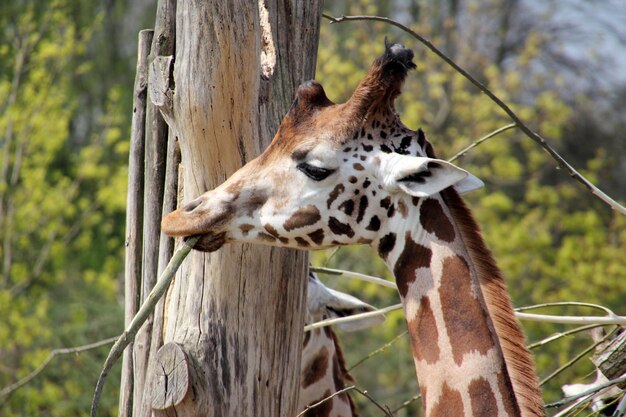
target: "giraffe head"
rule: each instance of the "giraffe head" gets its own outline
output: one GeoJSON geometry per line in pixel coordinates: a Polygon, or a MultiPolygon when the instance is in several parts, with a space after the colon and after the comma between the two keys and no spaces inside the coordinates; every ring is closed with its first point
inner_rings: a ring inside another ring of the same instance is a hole
{"type": "MultiPolygon", "coordinates": [[[[365,303],[359,299],[348,294],[326,287],[319,279],[315,273],[309,272],[307,291],[307,312],[306,323],[309,324],[329,318],[335,318],[352,316],[357,314],[375,311],[375,307],[365,303]]],[[[367,328],[377,324],[382,323],[385,319],[384,314],[372,317],[362,318],[358,320],[337,324],[336,326],[342,330],[347,331],[355,331],[367,328]]]]}
{"type": "MultiPolygon", "coordinates": [[[[305,333],[303,345],[301,367],[301,385],[299,394],[298,411],[300,412],[341,390],[349,383],[355,383],[347,370],[342,350],[337,336],[330,326],[322,328],[317,328],[305,333]]],[[[327,318],[344,317],[375,310],[375,308],[352,296],[326,287],[317,277],[314,273],[310,272],[307,290],[306,324],[310,324],[327,318]]],[[[356,417],[355,407],[348,393],[342,393],[307,411],[304,415],[309,416],[318,415],[333,416],[356,417]]],[[[341,329],[347,331],[361,330],[380,323],[385,320],[383,315],[336,325],[341,329]]]]}
{"type": "Polygon", "coordinates": [[[263,243],[280,246],[302,248],[320,248],[347,244],[376,242],[379,234],[389,223],[406,216],[411,205],[417,206],[417,199],[435,194],[448,187],[455,186],[462,192],[478,187],[482,183],[467,172],[447,162],[427,157],[423,149],[427,144],[423,133],[410,130],[401,123],[394,109],[394,103],[409,69],[414,68],[412,51],[398,44],[386,46],[386,52],[376,60],[349,100],[342,104],[334,104],[327,97],[321,85],[313,80],[298,87],[295,101],[282,122],[271,144],[263,153],[236,172],[220,186],[206,193],[166,216],[162,222],[162,231],[171,236],[203,235],[195,249],[213,251],[230,241],[263,243]]]}

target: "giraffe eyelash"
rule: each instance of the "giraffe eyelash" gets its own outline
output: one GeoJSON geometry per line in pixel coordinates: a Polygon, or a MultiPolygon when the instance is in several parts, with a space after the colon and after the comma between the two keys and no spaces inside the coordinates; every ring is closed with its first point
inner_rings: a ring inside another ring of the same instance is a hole
{"type": "Polygon", "coordinates": [[[322,181],[336,171],[335,169],[330,169],[313,166],[303,162],[297,165],[297,168],[302,172],[308,177],[316,181],[322,181]]]}

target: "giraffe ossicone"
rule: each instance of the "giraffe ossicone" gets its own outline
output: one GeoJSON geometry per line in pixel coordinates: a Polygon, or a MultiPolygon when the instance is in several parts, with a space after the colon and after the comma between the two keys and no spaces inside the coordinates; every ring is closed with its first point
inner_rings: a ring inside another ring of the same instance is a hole
{"type": "Polygon", "coordinates": [[[385,53],[376,60],[349,100],[342,104],[331,103],[318,82],[307,82],[298,88],[294,104],[283,120],[270,146],[258,157],[237,171],[221,185],[166,216],[162,222],[163,231],[172,236],[202,235],[196,249],[214,252],[227,242],[248,242],[306,249],[313,249],[352,244],[371,244],[393,272],[404,307],[418,379],[427,416],[545,416],[533,364],[520,327],[515,318],[502,276],[482,238],[478,226],[458,194],[482,186],[481,182],[463,169],[435,157],[433,149],[421,130],[414,131],[403,125],[393,106],[409,69],[414,68],[412,51],[398,44],[386,46],[385,53]]]}

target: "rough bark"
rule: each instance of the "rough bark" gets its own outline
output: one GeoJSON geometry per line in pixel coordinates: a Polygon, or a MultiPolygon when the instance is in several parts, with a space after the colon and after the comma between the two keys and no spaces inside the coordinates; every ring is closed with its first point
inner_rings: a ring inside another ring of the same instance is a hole
{"type": "MultiPolygon", "coordinates": [[[[195,252],[187,259],[167,296],[164,330],[165,345],[157,355],[159,362],[150,362],[153,377],[148,381],[151,391],[144,399],[157,415],[198,416],[294,416],[298,391],[307,259],[306,252],[237,244],[229,244],[213,254],[195,252]],[[171,364],[185,364],[180,370],[171,364]],[[171,368],[170,372],[163,371],[165,364],[171,368]]],[[[176,9],[176,53],[174,69],[175,90],[171,112],[174,131],[178,134],[182,157],[184,192],[183,200],[188,201],[215,187],[268,144],[292,101],[296,86],[314,76],[321,7],[319,2],[286,1],[201,1],[179,0],[176,9]]]]}
{"type": "MultiPolygon", "coordinates": [[[[594,364],[604,375],[609,380],[616,379],[626,374],[626,330],[622,330],[620,334],[602,347],[591,359],[594,364]]],[[[626,382],[619,385],[619,389],[626,389],[626,382]]]]}
{"type": "MultiPolygon", "coordinates": [[[[146,105],[148,77],[148,57],[153,36],[153,30],[144,30],[139,33],[138,48],[138,57],[134,90],[133,110],[129,157],[129,180],[127,196],[125,274],[125,328],[129,324],[138,309],[141,273],[143,209],[144,171],[144,152],[146,105]]],[[[119,415],[124,417],[132,415],[133,374],[133,363],[132,358],[133,344],[124,351],[119,408],[119,415]]]]}
{"type": "MultiPolygon", "coordinates": [[[[142,265],[141,300],[142,304],[155,285],[158,274],[159,250],[159,243],[161,239],[160,222],[162,215],[166,161],[168,130],[167,125],[150,99],[150,93],[148,93],[148,103],[146,111],[145,183],[144,202],[143,258],[142,265]]],[[[153,38],[149,58],[150,63],[160,56],[173,54],[175,38],[175,16],[176,0],[159,0],[158,4],[153,38]]],[[[154,318],[152,315],[142,327],[136,337],[133,352],[134,380],[138,388],[134,390],[133,409],[133,416],[141,415],[140,410],[143,401],[143,388],[146,382],[146,376],[152,339],[154,318]]]]}

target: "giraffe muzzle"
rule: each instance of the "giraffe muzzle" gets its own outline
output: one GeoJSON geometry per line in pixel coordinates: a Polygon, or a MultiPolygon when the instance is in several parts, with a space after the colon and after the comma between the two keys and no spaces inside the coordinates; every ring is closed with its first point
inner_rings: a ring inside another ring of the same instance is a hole
{"type": "Polygon", "coordinates": [[[162,231],[169,236],[176,237],[188,237],[200,235],[200,239],[194,247],[194,249],[206,252],[212,252],[217,250],[226,243],[226,233],[224,230],[235,214],[231,203],[220,203],[211,205],[203,204],[207,200],[204,195],[197,199],[183,207],[168,214],[162,219],[161,226],[162,231]]]}
{"type": "Polygon", "coordinates": [[[203,252],[212,252],[216,251],[222,247],[226,242],[226,232],[216,234],[210,233],[201,236],[197,243],[194,245],[193,249],[203,252]]]}

